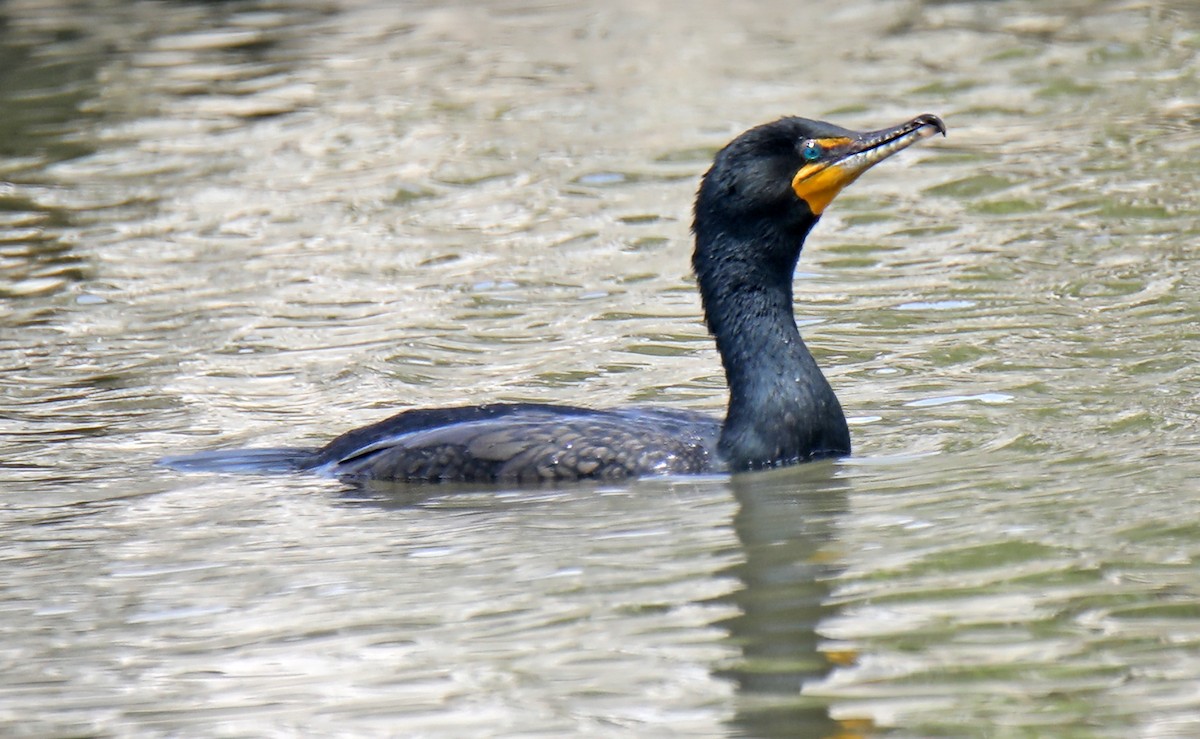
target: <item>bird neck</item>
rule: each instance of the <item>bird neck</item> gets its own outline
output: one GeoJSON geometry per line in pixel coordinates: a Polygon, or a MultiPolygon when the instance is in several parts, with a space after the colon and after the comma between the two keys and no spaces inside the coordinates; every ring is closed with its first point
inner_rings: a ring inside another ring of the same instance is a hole
{"type": "Polygon", "coordinates": [[[850,451],[849,429],[837,398],[799,334],[793,312],[792,278],[804,235],[776,244],[738,244],[728,233],[715,235],[706,245],[698,243],[695,261],[708,325],[721,357],[730,391],[727,413],[718,447],[733,470],[771,467],[821,457],[845,455],[850,451]]]}

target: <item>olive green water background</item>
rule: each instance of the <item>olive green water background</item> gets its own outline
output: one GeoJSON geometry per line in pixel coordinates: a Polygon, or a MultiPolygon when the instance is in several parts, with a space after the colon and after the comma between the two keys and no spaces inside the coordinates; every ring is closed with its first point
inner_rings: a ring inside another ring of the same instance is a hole
{"type": "Polygon", "coordinates": [[[311,736],[1200,737],[1200,530],[1199,335],[1200,5],[1186,0],[691,2],[95,2],[8,0],[0,14],[0,735],[44,737],[311,736]],[[714,150],[744,128],[790,113],[873,129],[928,111],[942,115],[950,129],[872,170],[833,205],[810,239],[796,278],[797,320],[852,419],[853,458],[754,475],[526,490],[352,489],[320,478],[183,475],[152,466],[158,456],[224,446],[312,444],[407,407],[512,399],[602,405],[646,401],[722,412],[725,387],[688,272],[690,200],[714,150]]]}

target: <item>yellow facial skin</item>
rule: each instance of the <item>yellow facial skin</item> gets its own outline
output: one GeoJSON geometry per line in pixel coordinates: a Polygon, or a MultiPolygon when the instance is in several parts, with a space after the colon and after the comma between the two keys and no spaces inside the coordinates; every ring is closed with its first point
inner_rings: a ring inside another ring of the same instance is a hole
{"type": "Polygon", "coordinates": [[[819,147],[819,156],[814,160],[806,163],[794,174],[791,185],[796,195],[807,203],[812,213],[819,216],[842,190],[875,164],[920,140],[938,133],[945,134],[945,126],[937,116],[926,114],[893,128],[860,134],[854,137],[834,137],[812,140],[806,143],[819,147]]]}
{"type": "MultiPolygon", "coordinates": [[[[793,176],[792,187],[798,197],[806,201],[814,215],[821,215],[829,204],[844,187],[854,181],[865,168],[850,172],[837,161],[816,161],[805,165],[793,176]]],[[[849,138],[835,138],[815,139],[814,142],[822,148],[826,156],[850,145],[853,140],[849,138]]]]}

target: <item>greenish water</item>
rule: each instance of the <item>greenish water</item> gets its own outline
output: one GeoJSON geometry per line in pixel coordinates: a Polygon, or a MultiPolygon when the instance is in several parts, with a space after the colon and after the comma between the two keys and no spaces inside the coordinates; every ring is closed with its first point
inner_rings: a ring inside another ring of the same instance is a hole
{"type": "Polygon", "coordinates": [[[0,616],[0,734],[23,736],[337,736],[1186,737],[1200,736],[1200,434],[1197,430],[1197,194],[1200,184],[1200,12],[1191,2],[613,2],[589,8],[545,2],[0,3],[0,616]],[[221,446],[310,444],[407,407],[510,399],[606,405],[643,400],[720,412],[725,389],[688,274],[690,199],[713,151],[742,129],[787,113],[876,128],[928,111],[942,115],[950,131],[875,169],[837,200],[812,236],[796,279],[797,317],[851,418],[855,457],[756,475],[518,491],[415,489],[349,491],[328,479],[181,476],[151,465],[161,455],[221,446]]]}

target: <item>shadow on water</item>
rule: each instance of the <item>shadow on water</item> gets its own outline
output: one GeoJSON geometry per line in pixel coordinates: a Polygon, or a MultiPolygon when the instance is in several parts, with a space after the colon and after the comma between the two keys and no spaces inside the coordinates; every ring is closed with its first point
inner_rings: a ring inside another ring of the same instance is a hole
{"type": "Polygon", "coordinates": [[[827,605],[830,579],[839,569],[835,543],[836,523],[846,510],[845,482],[835,476],[836,467],[826,462],[779,471],[735,476],[730,483],[739,506],[733,524],[745,558],[727,573],[741,582],[741,588],[720,600],[735,605],[740,613],[720,624],[743,655],[739,661],[719,674],[737,685],[737,709],[731,723],[739,735],[762,737],[852,737],[848,727],[830,718],[825,702],[802,695],[804,684],[823,678],[833,666],[821,649],[817,628],[832,609],[827,605]]]}

